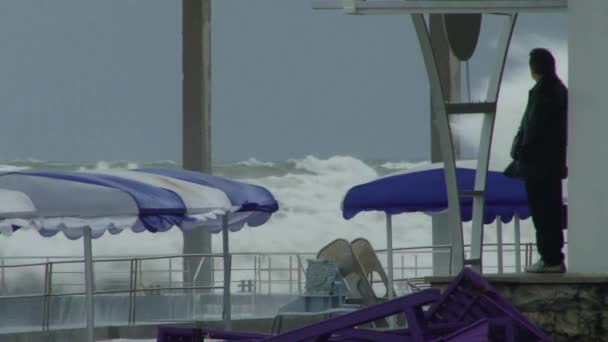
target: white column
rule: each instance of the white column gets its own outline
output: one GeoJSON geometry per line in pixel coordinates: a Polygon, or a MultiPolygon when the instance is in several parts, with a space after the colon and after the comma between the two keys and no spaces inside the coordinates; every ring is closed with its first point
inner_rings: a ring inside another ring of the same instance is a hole
{"type": "MultiPolygon", "coordinates": [[[[182,161],[184,169],[209,173],[211,172],[211,40],[211,0],[182,0],[182,96],[182,161]]],[[[183,254],[202,254],[211,253],[211,234],[203,229],[195,229],[190,232],[184,233],[183,244],[183,254]]],[[[213,258],[206,258],[197,284],[192,284],[202,286],[211,285],[213,281],[213,258]]],[[[202,259],[197,257],[184,258],[185,269],[184,278],[185,283],[191,283],[195,272],[202,259]]]]}
{"type": "Polygon", "coordinates": [[[608,264],[605,260],[608,255],[606,245],[608,241],[608,229],[604,226],[608,219],[608,158],[603,151],[606,145],[606,130],[608,126],[608,109],[606,102],[608,91],[606,84],[608,77],[607,63],[608,59],[608,0],[570,0],[568,4],[569,36],[569,134],[568,158],[569,168],[568,201],[569,205],[568,220],[568,254],[569,272],[608,272],[608,264]]]}

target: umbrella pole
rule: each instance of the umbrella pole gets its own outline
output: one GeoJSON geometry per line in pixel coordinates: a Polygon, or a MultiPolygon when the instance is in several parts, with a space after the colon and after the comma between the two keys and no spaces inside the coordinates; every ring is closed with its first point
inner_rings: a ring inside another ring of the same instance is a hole
{"type": "Polygon", "coordinates": [[[230,291],[231,277],[231,256],[229,252],[229,241],[228,218],[228,214],[223,215],[222,226],[223,252],[223,266],[224,278],[223,301],[223,311],[224,329],[231,329],[231,295],[230,291]]]}
{"type": "Polygon", "coordinates": [[[91,227],[85,227],[83,239],[85,259],[85,284],[86,294],[85,298],[86,316],[86,341],[91,342],[95,342],[94,323],[94,309],[93,286],[93,273],[92,250],[91,238],[92,239],[91,227]]]}
{"type": "Polygon", "coordinates": [[[520,232],[520,219],[517,214],[515,214],[514,219],[514,229],[515,251],[515,263],[516,271],[517,273],[521,272],[521,248],[520,241],[521,243],[520,232]]]}
{"type": "Polygon", "coordinates": [[[502,229],[502,220],[501,216],[497,216],[496,219],[496,233],[497,239],[496,237],[497,245],[497,273],[502,274],[503,272],[503,250],[502,229]]]}
{"type": "Polygon", "coordinates": [[[387,244],[387,256],[388,260],[387,264],[388,268],[388,287],[387,291],[388,299],[392,299],[394,297],[393,276],[393,254],[392,237],[393,239],[392,232],[392,216],[386,213],[387,244]]]}

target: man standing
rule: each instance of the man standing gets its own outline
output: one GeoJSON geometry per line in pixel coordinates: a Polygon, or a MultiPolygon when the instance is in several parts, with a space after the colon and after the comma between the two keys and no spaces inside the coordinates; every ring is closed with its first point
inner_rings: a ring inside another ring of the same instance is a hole
{"type": "Polygon", "coordinates": [[[562,193],[562,179],[566,178],[567,114],[567,89],[556,74],[554,57],[547,49],[537,48],[530,52],[529,64],[532,78],[537,82],[529,92],[528,102],[518,131],[513,142],[511,153],[514,163],[507,169],[507,173],[515,174],[524,179],[529,208],[536,231],[536,243],[541,259],[534,264],[526,267],[524,271],[534,273],[562,273],[566,271],[562,250],[564,242],[562,229],[564,228],[562,193]]]}

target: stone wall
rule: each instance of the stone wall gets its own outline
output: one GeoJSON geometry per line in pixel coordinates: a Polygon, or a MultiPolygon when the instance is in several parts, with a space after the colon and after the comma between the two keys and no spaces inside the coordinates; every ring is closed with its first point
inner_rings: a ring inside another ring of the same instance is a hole
{"type": "MultiPolygon", "coordinates": [[[[529,275],[515,274],[491,276],[486,277],[499,292],[544,331],[553,337],[557,342],[564,341],[608,341],[608,275],[587,275],[583,276],[570,274],[564,275],[529,275]]],[[[429,281],[433,287],[443,290],[448,282],[448,278],[438,278],[436,282],[430,277],[429,281]]]]}
{"type": "Polygon", "coordinates": [[[521,311],[542,329],[553,336],[556,341],[608,341],[608,284],[495,284],[496,288],[521,311]]]}

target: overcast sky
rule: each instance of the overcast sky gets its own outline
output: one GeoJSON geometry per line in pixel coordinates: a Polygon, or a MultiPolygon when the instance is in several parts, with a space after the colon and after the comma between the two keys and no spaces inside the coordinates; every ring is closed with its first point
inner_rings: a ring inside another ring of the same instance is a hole
{"type": "MultiPolygon", "coordinates": [[[[314,12],[308,0],[214,0],[213,5],[213,160],[234,161],[254,157],[261,160],[281,160],[311,155],[322,157],[345,154],[367,159],[415,160],[429,158],[429,128],[428,83],[417,41],[409,16],[345,16],[338,13],[314,12]]],[[[0,4],[0,113],[0,160],[33,159],[64,161],[128,160],[181,160],[181,0],[2,0],[0,4]]],[[[501,105],[505,137],[495,141],[495,149],[509,149],[505,145],[520,116],[530,82],[525,69],[529,47],[548,46],[556,51],[562,77],[566,76],[566,16],[562,14],[520,15],[507,68],[505,98],[501,105]]],[[[489,18],[484,20],[482,41],[470,65],[474,98],[480,95],[488,72],[495,59],[494,49],[499,20],[489,18]]],[[[459,134],[468,146],[475,144],[475,121],[459,124],[459,134]]]]}

